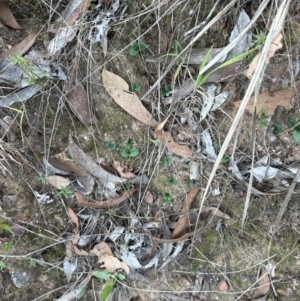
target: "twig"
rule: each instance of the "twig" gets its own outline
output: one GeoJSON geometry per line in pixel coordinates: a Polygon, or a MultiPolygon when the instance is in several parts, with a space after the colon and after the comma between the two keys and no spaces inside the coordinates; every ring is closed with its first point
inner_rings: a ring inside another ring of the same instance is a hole
{"type": "Polygon", "coordinates": [[[277,232],[279,224],[290,200],[293,193],[298,179],[300,175],[300,167],[299,167],[297,172],[292,183],[286,196],[281,206],[279,213],[278,213],[274,229],[274,233],[277,232]]]}

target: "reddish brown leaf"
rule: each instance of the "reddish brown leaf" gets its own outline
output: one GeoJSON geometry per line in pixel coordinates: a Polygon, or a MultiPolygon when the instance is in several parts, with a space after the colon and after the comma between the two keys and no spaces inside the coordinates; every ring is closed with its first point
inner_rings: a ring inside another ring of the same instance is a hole
{"type": "Polygon", "coordinates": [[[104,87],[108,94],[113,98],[115,102],[129,114],[141,122],[154,127],[157,123],[154,119],[149,111],[145,108],[140,100],[135,93],[129,92],[129,85],[119,76],[113,73],[108,71],[104,67],[102,74],[102,79],[104,87]]]}
{"type": "Polygon", "coordinates": [[[75,81],[68,91],[66,95],[67,101],[71,110],[78,118],[84,125],[89,125],[93,123],[93,115],[90,109],[88,96],[83,85],[82,84],[75,81]]]}
{"type": "Polygon", "coordinates": [[[19,43],[10,49],[5,52],[1,53],[0,56],[1,58],[6,57],[8,58],[14,55],[18,54],[22,55],[28,51],[34,43],[36,38],[36,33],[31,33],[19,43]]]}
{"type": "Polygon", "coordinates": [[[217,208],[213,207],[203,207],[201,211],[201,213],[207,214],[205,215],[212,214],[214,216],[220,217],[220,218],[229,220],[230,219],[232,218],[228,215],[224,213],[217,208]]]}
{"type": "Polygon", "coordinates": [[[191,149],[187,146],[185,145],[181,145],[175,142],[173,138],[170,133],[162,131],[160,132],[156,132],[157,139],[158,138],[159,138],[161,142],[171,153],[175,154],[184,158],[191,158],[193,154],[191,149]]]}
{"type": "Polygon", "coordinates": [[[76,225],[76,227],[78,230],[79,232],[79,223],[78,218],[74,211],[69,207],[67,207],[68,212],[69,216],[74,224],[76,225]]]}
{"type": "MultiPolygon", "coordinates": [[[[256,107],[256,112],[260,112],[261,110],[265,110],[266,114],[266,115],[271,116],[275,113],[275,109],[279,106],[280,106],[284,107],[287,111],[293,108],[294,101],[295,89],[291,87],[289,88],[283,89],[270,92],[265,92],[259,95],[258,95],[256,107]]],[[[254,97],[251,97],[247,105],[246,110],[247,110],[251,113],[253,113],[254,109],[254,97]]],[[[239,102],[233,102],[234,105],[236,110],[238,109],[241,103],[241,101],[237,101],[239,102]]]]}
{"type": "Polygon", "coordinates": [[[89,8],[91,2],[95,2],[95,0],[79,0],[81,1],[75,0],[71,0],[68,5],[63,15],[64,22],[65,20],[69,26],[70,25],[71,25],[78,19],[79,15],[85,12],[87,8],[89,8]]]}
{"type": "Polygon", "coordinates": [[[13,15],[9,7],[8,2],[7,0],[0,0],[0,20],[6,25],[12,28],[17,29],[21,29],[22,27],[18,24],[13,15]]]}
{"type": "Polygon", "coordinates": [[[261,297],[265,295],[269,292],[270,288],[270,282],[269,275],[265,268],[263,268],[261,272],[261,276],[259,282],[259,286],[254,293],[253,297],[251,298],[255,299],[261,297]]]}
{"type": "Polygon", "coordinates": [[[189,225],[188,211],[190,210],[191,204],[193,201],[200,188],[201,187],[196,187],[191,190],[187,194],[182,206],[181,212],[181,216],[179,218],[177,222],[174,230],[170,237],[171,239],[178,238],[185,234],[186,230],[189,225]]]}
{"type": "Polygon", "coordinates": [[[75,193],[76,198],[79,204],[83,206],[102,209],[107,209],[115,207],[122,203],[124,201],[133,194],[136,190],[137,189],[130,189],[126,191],[121,195],[117,198],[106,200],[108,201],[103,201],[89,202],[84,199],[80,193],[76,192],[75,193]]]}
{"type": "Polygon", "coordinates": [[[114,161],[113,164],[115,168],[119,174],[122,178],[131,179],[137,178],[136,177],[136,175],[129,171],[125,165],[118,161],[114,161]]]}

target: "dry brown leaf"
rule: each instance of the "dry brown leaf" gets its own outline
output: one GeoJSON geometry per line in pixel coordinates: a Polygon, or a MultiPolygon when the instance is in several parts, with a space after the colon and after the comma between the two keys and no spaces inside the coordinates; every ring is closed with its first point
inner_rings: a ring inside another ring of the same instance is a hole
{"type": "Polygon", "coordinates": [[[152,193],[148,191],[145,196],[144,199],[144,200],[146,203],[151,204],[153,203],[153,198],[154,200],[153,195],[152,193]]]}
{"type": "Polygon", "coordinates": [[[113,272],[119,269],[123,269],[127,275],[131,272],[128,266],[125,262],[121,262],[118,258],[114,257],[112,252],[108,244],[104,242],[101,242],[93,248],[94,249],[90,251],[90,254],[95,254],[98,258],[98,263],[100,263],[100,268],[105,268],[111,272],[113,272]]]}
{"type": "Polygon", "coordinates": [[[47,183],[48,183],[55,188],[60,190],[61,189],[66,186],[70,185],[71,181],[68,179],[61,176],[53,175],[47,177],[47,183]]]}
{"type": "Polygon", "coordinates": [[[158,125],[155,130],[155,139],[156,137],[156,133],[161,131],[163,128],[168,119],[169,119],[170,115],[168,115],[166,119],[162,122],[159,124],[158,125]]]}
{"type": "Polygon", "coordinates": [[[71,0],[68,5],[63,15],[64,22],[65,20],[69,26],[71,25],[78,19],[79,15],[85,12],[87,8],[89,8],[91,2],[95,2],[95,0],[71,0]]]}
{"type": "Polygon", "coordinates": [[[121,108],[125,110],[129,114],[141,122],[151,126],[156,126],[157,123],[154,119],[149,111],[145,108],[140,100],[136,94],[129,91],[129,85],[122,78],[117,75],[113,73],[108,71],[104,67],[102,74],[102,79],[104,87],[107,92],[121,108]]]}
{"type": "Polygon", "coordinates": [[[113,164],[115,168],[121,177],[128,179],[132,179],[136,178],[136,175],[129,171],[127,167],[125,165],[118,161],[114,161],[113,164]]]}
{"type": "Polygon", "coordinates": [[[77,230],[76,232],[80,231],[79,230],[79,223],[78,218],[74,211],[69,207],[67,207],[68,212],[69,216],[74,224],[76,225],[77,230]]]}
{"type": "Polygon", "coordinates": [[[270,288],[270,280],[269,275],[265,268],[263,268],[261,272],[261,276],[259,282],[259,287],[256,289],[252,298],[255,299],[261,297],[265,295],[269,292],[270,288]]]}
{"type": "Polygon", "coordinates": [[[21,55],[22,55],[28,51],[34,43],[37,35],[35,34],[37,33],[31,33],[19,43],[10,49],[5,52],[1,53],[0,56],[2,58],[6,57],[8,58],[14,55],[20,54],[21,55]]]}
{"type": "Polygon", "coordinates": [[[21,29],[22,27],[18,24],[13,15],[13,14],[10,9],[8,3],[10,1],[4,0],[0,0],[0,20],[6,25],[12,28],[17,29],[21,29]]]}
{"type": "Polygon", "coordinates": [[[137,189],[133,188],[126,191],[121,195],[117,198],[115,198],[104,201],[89,202],[84,199],[80,193],[76,192],[75,191],[75,195],[79,205],[85,206],[88,207],[103,209],[107,209],[115,207],[122,203],[124,201],[133,194],[136,190],[137,189]]]}
{"type": "MultiPolygon", "coordinates": [[[[295,89],[291,87],[285,89],[268,92],[265,92],[259,95],[258,95],[256,107],[256,112],[260,112],[261,110],[265,110],[266,114],[266,115],[271,116],[274,114],[277,107],[280,106],[284,107],[287,111],[293,108],[294,99],[293,98],[295,94],[295,89]]],[[[246,110],[251,113],[253,113],[254,109],[254,97],[255,96],[251,97],[247,105],[246,110]]],[[[233,102],[234,105],[236,110],[238,109],[241,103],[241,101],[237,101],[239,102],[233,102]]]]}
{"type": "Polygon", "coordinates": [[[185,145],[181,145],[175,142],[173,138],[169,132],[166,132],[162,131],[160,132],[155,132],[156,135],[160,140],[163,145],[167,147],[168,151],[169,151],[174,154],[175,154],[184,158],[191,158],[193,154],[191,149],[187,146],[185,145]]]}
{"type": "Polygon", "coordinates": [[[228,290],[228,285],[226,281],[225,280],[221,280],[218,284],[218,290],[223,292],[227,292],[228,290]]]}
{"type": "Polygon", "coordinates": [[[77,167],[76,163],[72,160],[66,159],[66,160],[60,157],[54,156],[56,157],[50,157],[48,160],[49,163],[54,167],[60,170],[67,172],[72,172],[78,176],[83,176],[81,177],[89,176],[89,173],[77,167]]]}
{"type": "MultiPolygon", "coordinates": [[[[274,39],[271,44],[269,49],[265,60],[265,64],[268,65],[270,60],[275,54],[277,50],[282,48],[282,46],[283,46],[281,42],[283,36],[280,32],[274,39]]],[[[250,80],[255,70],[261,54],[260,52],[259,54],[257,54],[250,64],[248,69],[247,72],[247,76],[250,80]]]]}
{"type": "Polygon", "coordinates": [[[74,81],[72,87],[69,86],[68,91],[66,94],[66,98],[70,108],[72,111],[77,117],[84,125],[91,125],[93,122],[93,115],[90,109],[89,103],[89,99],[84,87],[81,83],[74,81]]]}
{"type": "Polygon", "coordinates": [[[204,213],[206,215],[212,214],[211,215],[219,217],[223,219],[227,219],[228,220],[232,218],[228,215],[229,214],[224,213],[217,208],[213,207],[203,207],[201,211],[201,213],[204,213]]]}
{"type": "Polygon", "coordinates": [[[177,222],[173,232],[170,237],[171,239],[178,238],[185,234],[187,229],[189,225],[188,211],[190,210],[191,204],[193,201],[200,188],[201,187],[196,187],[191,190],[187,194],[182,206],[181,212],[182,216],[180,216],[177,222]]]}

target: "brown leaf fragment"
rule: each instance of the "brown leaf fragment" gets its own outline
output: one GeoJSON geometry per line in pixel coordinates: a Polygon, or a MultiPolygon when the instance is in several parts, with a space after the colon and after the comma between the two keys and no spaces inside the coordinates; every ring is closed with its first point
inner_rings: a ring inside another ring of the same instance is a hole
{"type": "Polygon", "coordinates": [[[264,267],[261,271],[261,275],[259,281],[259,286],[255,291],[253,295],[252,299],[255,299],[261,297],[265,295],[269,292],[270,288],[270,280],[269,275],[266,269],[264,267]]]}
{"type": "Polygon", "coordinates": [[[161,142],[168,150],[169,151],[174,154],[180,156],[184,158],[191,158],[193,154],[192,151],[189,147],[185,145],[181,145],[175,142],[173,138],[169,132],[162,131],[160,132],[156,132],[157,138],[159,138],[161,142]]]}
{"type": "MultiPolygon", "coordinates": [[[[277,107],[280,106],[284,107],[287,111],[293,108],[294,102],[295,89],[291,87],[285,89],[267,92],[261,93],[263,94],[258,95],[256,107],[256,112],[260,112],[264,108],[266,115],[271,116],[274,114],[277,107]]],[[[254,110],[254,96],[250,98],[250,99],[247,105],[246,110],[252,114],[254,110]]],[[[241,101],[233,102],[236,110],[240,107],[241,101]]]]}
{"type": "Polygon", "coordinates": [[[71,0],[68,5],[63,15],[64,22],[65,20],[69,26],[70,25],[71,25],[78,19],[79,15],[85,12],[87,8],[89,8],[91,2],[95,2],[95,0],[71,0]]]}
{"type": "MultiPolygon", "coordinates": [[[[282,46],[283,46],[281,42],[283,36],[280,32],[274,39],[271,44],[268,50],[267,55],[265,60],[265,64],[268,65],[270,60],[275,54],[277,50],[282,48],[282,46]]],[[[247,71],[247,76],[250,80],[255,70],[261,54],[260,52],[259,54],[257,54],[250,64],[250,65],[247,71]]]]}
{"type": "Polygon", "coordinates": [[[90,109],[89,103],[89,99],[84,87],[82,84],[75,81],[68,91],[66,95],[67,101],[71,110],[84,125],[91,125],[93,122],[93,115],[90,109]]]}
{"type": "MultiPolygon", "coordinates": [[[[155,133],[157,133],[161,131],[166,123],[170,116],[169,114],[166,119],[165,117],[165,120],[158,124],[155,130],[155,133]]],[[[155,135],[156,137],[156,134],[155,135]]]]}
{"type": "Polygon", "coordinates": [[[107,92],[121,108],[125,110],[129,114],[141,122],[151,126],[156,126],[157,123],[151,114],[144,106],[136,94],[129,91],[129,85],[119,76],[113,73],[108,71],[104,68],[102,74],[102,79],[104,87],[107,92]]]}
{"type": "Polygon", "coordinates": [[[70,180],[61,176],[56,175],[52,175],[47,177],[47,183],[48,183],[55,188],[60,190],[61,189],[64,187],[69,186],[71,182],[70,180]]]}
{"type": "Polygon", "coordinates": [[[226,281],[225,280],[221,280],[218,284],[218,290],[223,292],[227,292],[228,290],[228,285],[226,281]]]}
{"type": "Polygon", "coordinates": [[[123,202],[133,194],[136,190],[137,189],[133,188],[126,191],[121,195],[117,198],[112,198],[105,201],[97,201],[92,203],[85,200],[80,193],[76,192],[75,193],[76,198],[78,202],[78,204],[83,206],[101,209],[107,209],[112,208],[117,206],[123,202]]]}
{"type": "Polygon", "coordinates": [[[230,220],[231,218],[228,214],[224,213],[217,208],[213,207],[203,207],[201,211],[201,213],[204,213],[205,215],[209,215],[211,214],[212,216],[221,217],[219,218],[230,220]]]}
{"type": "Polygon", "coordinates": [[[196,187],[191,190],[187,194],[182,206],[181,213],[181,215],[178,220],[175,227],[173,232],[171,235],[170,239],[178,238],[182,236],[186,233],[186,229],[188,228],[189,224],[188,211],[190,210],[191,204],[193,201],[196,195],[200,189],[200,187],[196,187]]]}
{"type": "Polygon", "coordinates": [[[113,272],[119,269],[123,269],[127,275],[131,272],[128,266],[125,262],[121,262],[118,258],[114,257],[112,252],[110,248],[107,243],[103,242],[102,242],[100,243],[94,247],[94,249],[90,251],[90,254],[95,254],[98,258],[98,263],[100,264],[100,268],[105,268],[111,272],[113,272]]]}
{"type": "Polygon", "coordinates": [[[20,29],[22,28],[17,22],[15,19],[15,18],[8,5],[9,1],[5,0],[0,0],[0,20],[6,25],[12,28],[16,29],[20,29]]]}
{"type": "Polygon", "coordinates": [[[136,175],[129,171],[127,167],[125,165],[118,161],[114,161],[113,164],[115,168],[119,174],[122,178],[131,179],[137,178],[136,177],[136,175]]]}
{"type": "Polygon", "coordinates": [[[144,199],[145,202],[149,204],[152,204],[154,199],[154,198],[152,193],[148,191],[145,196],[144,199]]]}
{"type": "Polygon", "coordinates": [[[76,231],[74,231],[78,233],[80,229],[79,228],[79,223],[78,218],[74,211],[69,207],[67,207],[68,212],[69,216],[74,224],[76,225],[76,231]]]}
{"type": "Polygon", "coordinates": [[[37,35],[35,34],[37,33],[31,33],[19,43],[7,51],[0,54],[0,58],[6,57],[9,58],[12,56],[19,54],[22,55],[28,51],[34,43],[37,35]]]}

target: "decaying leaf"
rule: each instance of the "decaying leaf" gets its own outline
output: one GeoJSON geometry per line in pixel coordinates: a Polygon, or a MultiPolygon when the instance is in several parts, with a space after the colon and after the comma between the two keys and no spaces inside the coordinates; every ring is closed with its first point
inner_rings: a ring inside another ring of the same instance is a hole
{"type": "Polygon", "coordinates": [[[72,25],[78,18],[80,14],[84,13],[89,6],[90,6],[91,2],[93,2],[96,0],[71,0],[66,8],[65,13],[64,11],[63,17],[64,21],[66,21],[68,25],[72,25]]]}
{"type": "Polygon", "coordinates": [[[119,269],[123,269],[127,275],[131,272],[128,266],[125,262],[121,262],[118,258],[114,257],[110,248],[105,242],[101,242],[100,244],[96,245],[92,251],[90,253],[96,254],[98,258],[98,262],[99,264],[100,262],[101,268],[105,268],[111,272],[114,272],[119,269]]]}
{"type": "Polygon", "coordinates": [[[84,199],[80,193],[76,192],[75,193],[76,198],[79,204],[83,206],[101,209],[107,209],[112,208],[117,206],[123,202],[129,197],[137,190],[133,188],[126,191],[121,195],[117,198],[114,198],[104,201],[89,202],[84,199]]]}
{"type": "Polygon", "coordinates": [[[207,216],[210,215],[222,218],[222,219],[226,219],[228,220],[232,218],[228,215],[229,214],[224,213],[217,208],[213,207],[203,207],[201,211],[201,213],[202,213],[207,216]]]}
{"type": "Polygon", "coordinates": [[[74,224],[75,224],[77,229],[76,232],[79,232],[79,223],[78,218],[74,211],[69,207],[67,207],[68,212],[69,216],[74,224]]]}
{"type": "Polygon", "coordinates": [[[158,124],[158,125],[155,130],[155,133],[159,133],[163,128],[170,116],[169,114],[166,119],[165,117],[165,120],[158,124]]]}
{"type": "Polygon", "coordinates": [[[186,196],[186,197],[182,206],[181,213],[182,214],[179,218],[177,222],[174,230],[172,234],[171,235],[171,239],[178,238],[185,234],[187,229],[189,225],[188,211],[190,210],[191,204],[193,201],[200,188],[201,187],[196,187],[191,190],[190,190],[186,196]]]}
{"type": "Polygon", "coordinates": [[[155,133],[157,138],[159,138],[161,142],[171,153],[175,154],[184,158],[191,158],[193,154],[191,149],[189,147],[185,145],[181,145],[175,142],[173,138],[169,132],[161,131],[155,133]]]}
{"type": "Polygon", "coordinates": [[[270,280],[269,275],[266,269],[264,267],[261,272],[261,274],[259,282],[259,286],[254,293],[252,299],[255,299],[261,297],[265,295],[269,292],[270,288],[270,280]]]}
{"type": "Polygon", "coordinates": [[[102,78],[105,89],[109,95],[113,98],[116,103],[129,114],[141,122],[154,127],[157,123],[148,110],[144,107],[142,103],[139,99],[136,94],[129,91],[129,85],[122,78],[117,75],[113,73],[108,71],[104,67],[102,74],[102,78]]]}
{"type": "Polygon", "coordinates": [[[68,179],[61,176],[56,175],[52,175],[47,177],[47,181],[50,185],[59,190],[66,186],[70,185],[71,181],[68,179]]]}
{"type": "Polygon", "coordinates": [[[8,58],[14,55],[20,54],[21,55],[22,55],[28,51],[34,43],[36,38],[36,33],[31,33],[19,43],[10,49],[5,52],[1,53],[0,56],[1,58],[6,57],[8,58]]]}
{"type": "Polygon", "coordinates": [[[154,199],[153,196],[153,194],[152,193],[148,191],[145,195],[144,197],[144,201],[149,204],[152,204],[154,199]]]}
{"type": "Polygon", "coordinates": [[[66,98],[70,108],[72,111],[84,125],[91,125],[93,122],[93,115],[90,109],[89,103],[89,99],[84,87],[80,82],[75,81],[68,91],[66,95],[66,98]]]}
{"type": "Polygon", "coordinates": [[[136,177],[136,175],[129,171],[127,167],[125,165],[118,161],[114,161],[113,164],[115,168],[119,174],[122,178],[131,179],[137,178],[136,177]]]}
{"type": "Polygon", "coordinates": [[[22,28],[17,22],[14,17],[12,12],[11,11],[8,4],[10,2],[7,0],[0,0],[0,20],[6,25],[12,28],[16,29],[20,29],[22,28]]]}
{"type": "Polygon", "coordinates": [[[108,183],[121,183],[126,181],[126,179],[123,179],[112,174],[108,172],[100,166],[97,164],[76,145],[70,134],[69,138],[68,149],[74,161],[78,166],[80,168],[88,172],[100,180],[104,185],[108,183]]]}
{"type": "MultiPolygon", "coordinates": [[[[277,50],[282,48],[282,46],[283,46],[281,42],[283,36],[280,32],[274,39],[271,44],[269,49],[265,60],[265,64],[268,65],[270,60],[275,54],[277,50]]],[[[247,71],[247,76],[250,80],[255,70],[261,54],[260,52],[259,54],[257,54],[250,64],[250,65],[247,71]]]]}
{"type": "MultiPolygon", "coordinates": [[[[280,106],[284,107],[287,111],[293,108],[294,102],[295,89],[291,87],[285,89],[262,93],[262,94],[258,95],[256,107],[256,112],[260,112],[261,110],[265,110],[266,115],[270,116],[274,114],[277,107],[280,106]]],[[[254,95],[249,101],[246,108],[252,114],[254,110],[254,95]]],[[[241,101],[233,102],[236,111],[240,107],[241,101]]]]}

